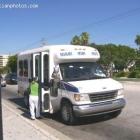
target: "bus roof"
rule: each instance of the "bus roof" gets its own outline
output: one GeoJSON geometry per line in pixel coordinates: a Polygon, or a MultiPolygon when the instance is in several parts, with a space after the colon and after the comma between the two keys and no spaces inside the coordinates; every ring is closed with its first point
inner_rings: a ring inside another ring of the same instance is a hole
{"type": "Polygon", "coordinates": [[[19,53],[18,56],[32,54],[40,52],[52,50],[52,51],[57,52],[55,51],[62,49],[60,50],[65,49],[67,50],[68,48],[68,50],[73,49],[85,49],[85,46],[87,50],[88,49],[92,50],[91,49],[95,50],[97,49],[93,48],[87,46],[73,45],[47,45],[49,46],[45,46],[41,47],[28,50],[26,50],[22,52],[19,53]]]}

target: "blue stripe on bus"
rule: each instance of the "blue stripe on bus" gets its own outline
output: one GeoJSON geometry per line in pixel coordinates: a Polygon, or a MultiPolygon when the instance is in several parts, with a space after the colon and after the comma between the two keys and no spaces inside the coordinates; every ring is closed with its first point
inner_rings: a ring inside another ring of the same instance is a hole
{"type": "Polygon", "coordinates": [[[60,84],[60,89],[62,89],[73,92],[79,92],[78,88],[74,86],[73,85],[63,81],[61,81],[60,84]]]}

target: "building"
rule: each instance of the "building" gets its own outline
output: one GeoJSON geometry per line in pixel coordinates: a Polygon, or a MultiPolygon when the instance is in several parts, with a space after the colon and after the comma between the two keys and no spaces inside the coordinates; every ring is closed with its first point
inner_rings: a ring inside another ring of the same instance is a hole
{"type": "Polygon", "coordinates": [[[0,55],[0,68],[3,68],[5,65],[6,67],[6,65],[8,61],[9,55],[0,55]]]}

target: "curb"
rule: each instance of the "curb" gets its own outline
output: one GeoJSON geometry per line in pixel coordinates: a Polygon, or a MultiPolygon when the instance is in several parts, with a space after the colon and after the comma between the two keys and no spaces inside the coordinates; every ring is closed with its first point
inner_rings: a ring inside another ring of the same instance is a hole
{"type": "Polygon", "coordinates": [[[118,81],[121,83],[125,84],[126,83],[127,84],[131,84],[140,85],[140,81],[118,81]]]}
{"type": "Polygon", "coordinates": [[[15,114],[27,123],[38,131],[39,131],[45,136],[46,136],[47,139],[54,140],[71,140],[69,137],[61,133],[55,129],[54,129],[51,127],[38,120],[33,121],[29,120],[21,115],[23,112],[17,109],[17,107],[7,101],[3,99],[2,101],[2,105],[4,106],[10,111],[15,114]]]}

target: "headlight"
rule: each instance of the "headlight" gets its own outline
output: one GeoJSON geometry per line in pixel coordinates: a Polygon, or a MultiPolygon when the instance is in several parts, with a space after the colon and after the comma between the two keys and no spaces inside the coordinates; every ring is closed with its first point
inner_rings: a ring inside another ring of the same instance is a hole
{"type": "Polygon", "coordinates": [[[123,91],[125,90],[121,89],[119,90],[118,91],[118,96],[124,96],[123,91]]]}
{"type": "Polygon", "coordinates": [[[80,101],[80,94],[74,94],[74,97],[75,101],[80,101]]]}
{"type": "Polygon", "coordinates": [[[75,101],[89,101],[89,97],[88,94],[74,94],[74,97],[75,101]]]}

